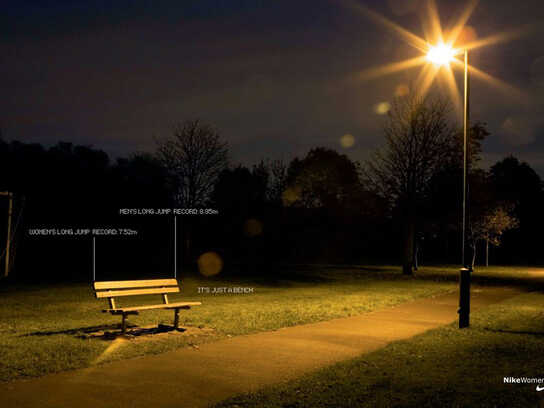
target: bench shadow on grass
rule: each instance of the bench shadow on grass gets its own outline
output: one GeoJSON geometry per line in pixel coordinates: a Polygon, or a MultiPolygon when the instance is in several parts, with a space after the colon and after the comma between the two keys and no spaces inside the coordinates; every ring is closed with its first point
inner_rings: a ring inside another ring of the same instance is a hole
{"type": "MultiPolygon", "coordinates": [[[[55,331],[49,331],[33,332],[22,335],[19,337],[40,336],[71,335],[80,339],[90,339],[94,338],[104,340],[112,340],[122,336],[120,323],[107,325],[93,326],[78,328],[55,331]]],[[[130,324],[126,325],[128,330],[125,336],[130,337],[150,336],[152,335],[175,331],[174,327],[160,324],[154,327],[138,327],[137,325],[130,324]]],[[[183,328],[179,328],[176,332],[183,332],[187,330],[183,328]]]]}

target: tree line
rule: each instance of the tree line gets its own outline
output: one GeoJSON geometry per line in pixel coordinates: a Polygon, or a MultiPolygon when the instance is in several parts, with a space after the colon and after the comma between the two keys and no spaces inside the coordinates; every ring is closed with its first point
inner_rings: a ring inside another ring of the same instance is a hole
{"type": "MultiPolygon", "coordinates": [[[[170,135],[156,141],[156,151],[112,160],[100,149],[60,142],[53,146],[0,140],[0,190],[15,192],[24,215],[17,246],[17,266],[23,274],[80,278],[88,275],[89,246],[73,239],[33,239],[24,233],[29,227],[50,226],[132,226],[140,232],[136,238],[100,240],[100,270],[109,276],[157,274],[157,270],[171,271],[172,252],[179,251],[182,263],[193,265],[200,254],[210,251],[217,253],[226,264],[248,273],[265,273],[281,262],[402,263],[404,273],[411,274],[421,262],[460,262],[460,223],[462,188],[462,134],[450,119],[449,105],[440,99],[424,99],[409,95],[394,102],[384,124],[384,145],[362,164],[328,147],[315,147],[302,157],[296,157],[289,162],[265,159],[251,166],[235,165],[229,161],[229,147],[217,129],[198,120],[187,120],[176,125],[170,135]],[[173,208],[214,208],[213,215],[180,217],[180,241],[175,249],[171,231],[171,220],[155,217],[121,217],[119,208],[173,208]]],[[[491,247],[491,261],[497,263],[542,263],[537,237],[544,220],[540,210],[543,199],[542,183],[537,173],[528,165],[511,156],[499,161],[488,170],[479,168],[483,142],[489,135],[485,122],[472,123],[469,134],[469,206],[468,239],[471,262],[488,262],[491,247]]]]}

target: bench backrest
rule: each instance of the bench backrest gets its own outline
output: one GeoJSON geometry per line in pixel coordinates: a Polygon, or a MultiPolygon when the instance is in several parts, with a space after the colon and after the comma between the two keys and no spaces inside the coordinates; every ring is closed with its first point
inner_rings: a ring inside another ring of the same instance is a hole
{"type": "Polygon", "coordinates": [[[167,294],[180,292],[177,280],[175,279],[155,279],[153,280],[140,280],[118,281],[108,281],[94,282],[93,286],[94,286],[96,298],[108,298],[110,308],[115,309],[115,297],[156,294],[161,294],[165,304],[168,304],[167,294]]]}

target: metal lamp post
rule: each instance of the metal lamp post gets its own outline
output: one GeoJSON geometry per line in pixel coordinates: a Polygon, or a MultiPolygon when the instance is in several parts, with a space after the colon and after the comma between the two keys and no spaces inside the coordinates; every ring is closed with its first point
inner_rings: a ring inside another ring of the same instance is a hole
{"type": "MultiPolygon", "coordinates": [[[[468,211],[467,199],[468,193],[468,155],[469,119],[469,96],[470,92],[469,81],[469,58],[468,49],[464,49],[464,110],[463,133],[463,177],[462,186],[463,190],[462,207],[462,229],[461,252],[460,286],[459,303],[459,328],[464,328],[469,326],[470,303],[470,275],[472,271],[472,265],[466,262],[466,234],[467,230],[466,223],[468,211]]],[[[430,47],[427,56],[428,60],[438,65],[447,65],[454,57],[455,51],[448,45],[441,43],[436,46],[430,47]]]]}
{"type": "Polygon", "coordinates": [[[468,185],[467,181],[468,173],[468,157],[467,157],[469,130],[469,97],[470,93],[469,74],[469,58],[468,49],[464,49],[464,114],[463,167],[463,193],[462,216],[462,267],[460,270],[460,276],[459,315],[459,328],[465,328],[469,326],[470,303],[470,278],[472,270],[472,264],[466,262],[466,229],[468,185]]]}

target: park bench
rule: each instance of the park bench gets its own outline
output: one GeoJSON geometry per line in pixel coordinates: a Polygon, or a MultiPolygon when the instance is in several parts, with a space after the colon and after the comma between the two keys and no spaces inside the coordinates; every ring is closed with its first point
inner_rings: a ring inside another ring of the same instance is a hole
{"type": "Polygon", "coordinates": [[[128,315],[138,315],[139,311],[161,309],[174,310],[174,329],[178,331],[179,323],[179,309],[189,309],[193,306],[201,305],[201,302],[185,302],[169,303],[168,298],[168,293],[178,293],[180,290],[176,279],[155,279],[153,280],[104,281],[100,282],[94,282],[94,287],[96,298],[107,298],[109,303],[109,308],[101,311],[103,312],[122,316],[122,321],[121,330],[124,335],[126,332],[126,321],[128,315]],[[154,294],[162,295],[162,299],[163,303],[148,305],[121,307],[116,304],[115,297],[149,295],[154,294]]]}

